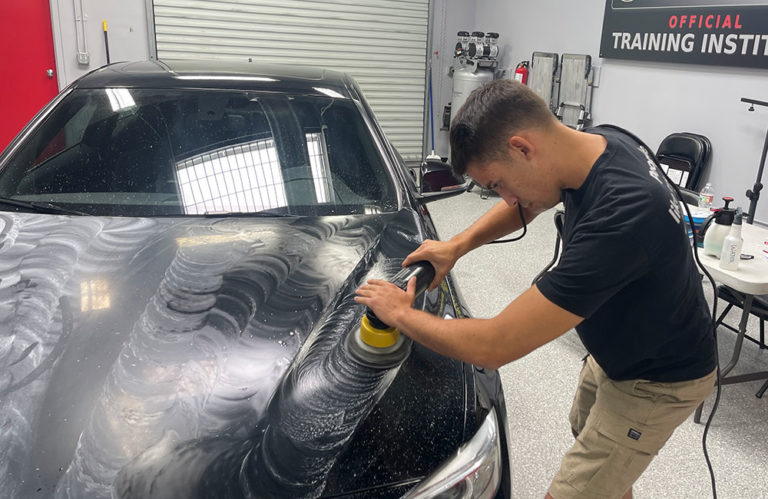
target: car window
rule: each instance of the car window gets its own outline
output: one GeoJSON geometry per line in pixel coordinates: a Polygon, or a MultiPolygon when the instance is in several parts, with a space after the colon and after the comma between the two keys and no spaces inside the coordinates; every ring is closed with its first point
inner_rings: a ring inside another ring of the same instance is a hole
{"type": "Polygon", "coordinates": [[[397,210],[397,194],[392,180],[357,106],[351,99],[312,95],[244,91],[106,88],[75,91],[68,95],[16,150],[0,172],[0,196],[27,201],[44,201],[94,214],[126,216],[183,215],[268,212],[279,214],[316,215],[368,213],[397,210]]]}

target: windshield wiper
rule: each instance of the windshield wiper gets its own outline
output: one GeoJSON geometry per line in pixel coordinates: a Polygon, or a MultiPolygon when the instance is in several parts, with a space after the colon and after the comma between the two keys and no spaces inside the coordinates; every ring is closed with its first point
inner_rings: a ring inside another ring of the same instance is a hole
{"type": "Polygon", "coordinates": [[[10,206],[25,208],[37,213],[58,214],[64,214],[84,216],[89,216],[88,214],[83,212],[58,206],[49,202],[44,202],[24,201],[8,198],[0,197],[0,204],[4,204],[10,206]]]}
{"type": "Polygon", "coordinates": [[[252,212],[207,212],[202,215],[206,218],[216,218],[239,217],[296,217],[297,215],[271,210],[262,210],[264,211],[252,212]]]}

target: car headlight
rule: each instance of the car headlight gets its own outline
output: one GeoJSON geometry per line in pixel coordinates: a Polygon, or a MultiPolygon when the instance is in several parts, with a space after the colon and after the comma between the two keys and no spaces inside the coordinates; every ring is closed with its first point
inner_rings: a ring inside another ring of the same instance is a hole
{"type": "Polygon", "coordinates": [[[422,498],[459,499],[480,498],[484,499],[493,497],[498,489],[501,481],[501,469],[502,465],[500,436],[498,422],[495,411],[491,410],[475,435],[458,450],[456,454],[442,465],[431,475],[404,496],[405,499],[422,498]]]}

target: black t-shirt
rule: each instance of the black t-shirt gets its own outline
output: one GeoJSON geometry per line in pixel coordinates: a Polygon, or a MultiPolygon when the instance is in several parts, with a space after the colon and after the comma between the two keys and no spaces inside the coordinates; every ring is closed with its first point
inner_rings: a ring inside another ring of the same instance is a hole
{"type": "Polygon", "coordinates": [[[585,319],[576,329],[585,347],[610,378],[615,380],[642,379],[665,382],[683,381],[705,376],[715,368],[714,338],[711,332],[711,318],[694,261],[677,197],[651,159],[632,138],[614,129],[597,127],[587,131],[606,137],[607,148],[593,166],[582,186],[576,190],[564,190],[565,218],[563,233],[564,248],[559,264],[536,284],[541,293],[555,304],[585,319]]]}

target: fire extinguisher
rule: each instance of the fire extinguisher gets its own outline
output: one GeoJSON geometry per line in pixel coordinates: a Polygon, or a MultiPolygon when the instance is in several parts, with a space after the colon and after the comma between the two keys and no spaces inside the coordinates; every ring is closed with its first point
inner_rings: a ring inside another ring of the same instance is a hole
{"type": "Polygon", "coordinates": [[[514,79],[522,83],[523,84],[527,84],[529,61],[521,61],[517,66],[515,70],[514,79]]]}

